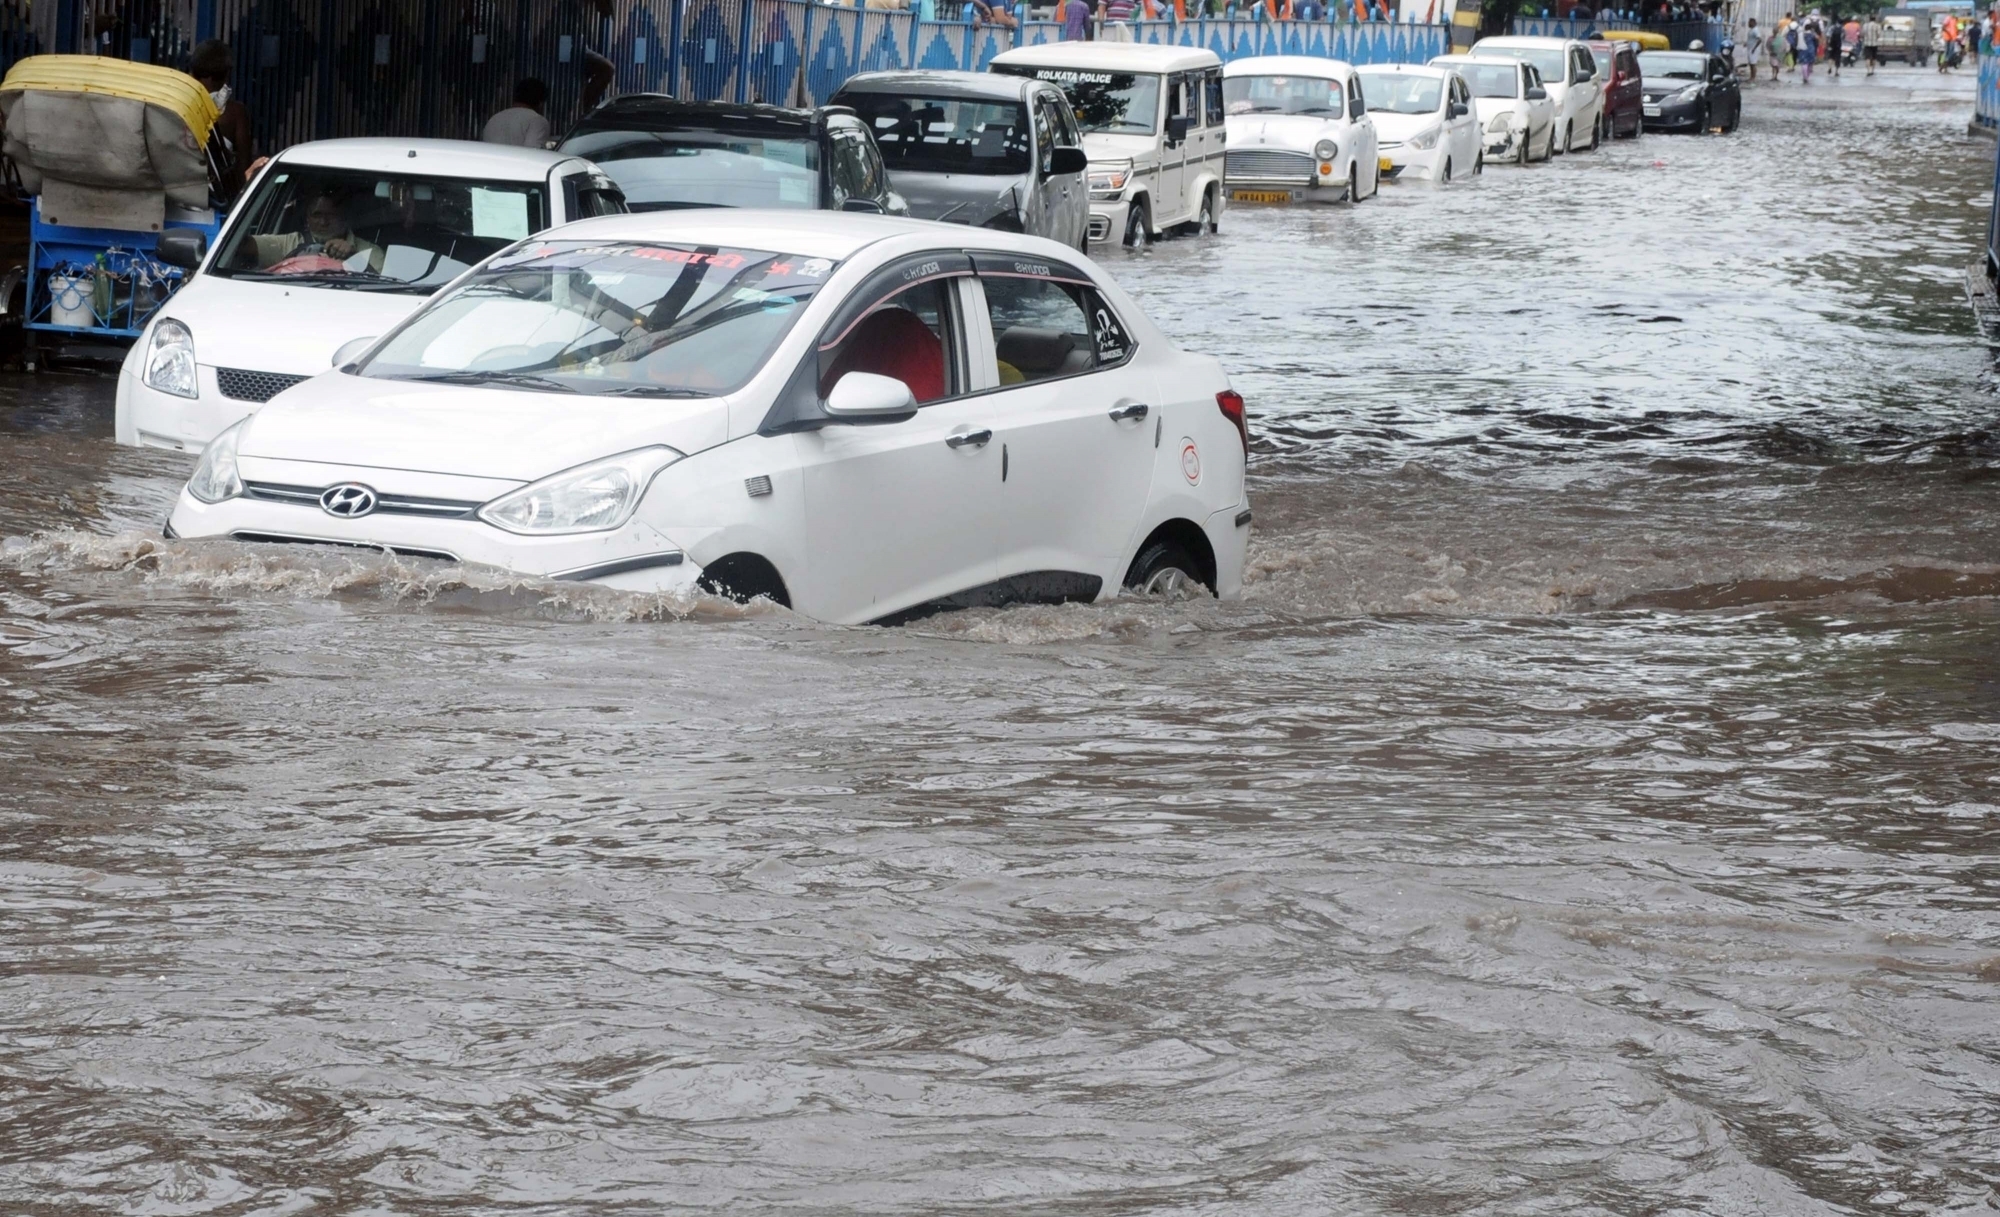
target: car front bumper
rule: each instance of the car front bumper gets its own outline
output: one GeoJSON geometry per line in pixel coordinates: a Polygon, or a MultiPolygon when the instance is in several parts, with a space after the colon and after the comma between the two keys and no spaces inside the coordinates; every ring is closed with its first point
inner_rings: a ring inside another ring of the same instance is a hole
{"type": "Polygon", "coordinates": [[[232,398],[222,394],[215,367],[197,364],[198,397],[190,399],[152,389],[141,380],[134,360],[129,358],[121,368],[116,384],[114,438],[120,444],[199,453],[216,435],[261,407],[261,402],[232,398]]]}
{"type": "Polygon", "coordinates": [[[1089,216],[1087,232],[1089,241],[1103,241],[1122,242],[1128,217],[1132,204],[1130,199],[1089,201],[1089,216]]]}
{"type": "Polygon", "coordinates": [[[1297,179],[1249,179],[1237,177],[1225,179],[1225,193],[1231,203],[1336,203],[1345,200],[1347,185],[1344,177],[1322,182],[1317,180],[1302,182],[1297,179]]]}
{"type": "MultiPolygon", "coordinates": [[[[1433,180],[1440,174],[1444,161],[1442,148],[1438,147],[1422,151],[1406,144],[1384,148],[1381,153],[1382,158],[1390,162],[1390,168],[1383,173],[1384,179],[1405,180],[1433,180]]],[[[1454,173],[1469,172],[1471,166],[1454,166],[1454,173]]]]}
{"type": "Polygon", "coordinates": [[[1692,128],[1697,126],[1701,119],[1703,103],[1700,99],[1680,102],[1643,103],[1642,113],[1642,125],[1648,128],[1663,129],[1692,128]]]}
{"type": "Polygon", "coordinates": [[[1522,145],[1528,138],[1527,127],[1510,128],[1503,133],[1482,132],[1482,137],[1485,155],[1489,159],[1503,159],[1517,156],[1522,145]]]}
{"type": "MultiPolygon", "coordinates": [[[[332,516],[311,503],[281,503],[244,496],[206,505],[183,488],[167,522],[166,535],[181,539],[227,539],[253,543],[394,553],[405,557],[479,564],[528,577],[583,582],[635,592],[672,592],[692,588],[702,570],[680,546],[637,518],[616,530],[565,536],[531,537],[512,534],[471,517],[445,519],[381,513],[355,519],[332,516]]],[[[402,493],[420,493],[428,488],[419,485],[402,493]]]]}

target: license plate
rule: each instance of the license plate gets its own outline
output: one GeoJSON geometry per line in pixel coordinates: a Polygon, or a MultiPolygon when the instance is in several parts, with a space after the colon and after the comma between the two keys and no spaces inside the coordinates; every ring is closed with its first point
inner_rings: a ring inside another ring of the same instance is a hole
{"type": "Polygon", "coordinates": [[[1661,114],[1661,107],[1657,105],[1647,105],[1642,107],[1642,115],[1656,117],[1661,114]]]}
{"type": "Polygon", "coordinates": [[[1378,167],[1380,171],[1385,172],[1391,171],[1394,167],[1393,160],[1387,157],[1378,157],[1378,167]]]}
{"type": "Polygon", "coordinates": [[[1270,191],[1236,190],[1231,193],[1231,201],[1254,203],[1272,203],[1279,204],[1293,202],[1293,195],[1286,191],[1270,191]]]}

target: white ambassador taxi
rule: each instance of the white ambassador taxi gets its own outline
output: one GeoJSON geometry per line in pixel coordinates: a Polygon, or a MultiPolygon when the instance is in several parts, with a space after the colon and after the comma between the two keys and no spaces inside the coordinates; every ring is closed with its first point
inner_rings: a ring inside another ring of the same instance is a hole
{"type": "Polygon", "coordinates": [[[1113,281],[1072,250],[1042,238],[887,217],[717,209],[609,217],[573,224],[503,251],[349,361],[283,393],[210,444],[169,516],[169,537],[361,547],[651,593],[696,587],[745,599],[758,594],[830,623],[893,622],[938,609],[1019,601],[1092,601],[1129,589],[1238,596],[1251,517],[1243,484],[1248,445],[1244,405],[1215,359],[1178,351],[1113,281]]]}
{"type": "Polygon", "coordinates": [[[551,152],[461,141],[410,139],[340,139],[298,145],[272,157],[233,212],[211,251],[193,230],[171,230],[162,239],[161,256],[191,267],[189,276],[130,350],[117,380],[115,437],[119,443],[195,451],[278,392],[327,369],[334,351],[354,337],[381,335],[417,308],[431,293],[501,248],[555,223],[626,210],[616,186],[587,160],[551,152]]]}
{"type": "Polygon", "coordinates": [[[1483,166],[1483,140],[1470,89],[1458,72],[1452,68],[1408,65],[1380,65],[1355,69],[1372,119],[1376,125],[1381,159],[1390,167],[1385,172],[1391,179],[1425,179],[1442,183],[1458,176],[1479,173],[1483,166]]]}
{"type": "Polygon", "coordinates": [[[1224,204],[1222,174],[1225,139],[1221,60],[1213,51],[1197,48],[1082,41],[1017,48],[994,57],[988,71],[1048,81],[1065,91],[1083,133],[1083,146],[1088,157],[1089,241],[1116,240],[1138,247],[1165,231],[1184,227],[1196,233],[1217,232],[1224,204]]]}
{"type": "Polygon", "coordinates": [[[1552,37],[1508,36],[1479,39],[1469,53],[1480,58],[1514,58],[1535,66],[1554,109],[1554,151],[1565,154],[1582,148],[1593,151],[1598,147],[1602,131],[1603,89],[1597,77],[1596,60],[1587,43],[1578,40],[1552,37]],[[1587,136],[1588,143],[1578,145],[1587,136]]]}
{"type": "Polygon", "coordinates": [[[1386,164],[1380,160],[1377,130],[1353,67],[1343,61],[1303,56],[1266,56],[1233,60],[1224,68],[1223,91],[1228,114],[1226,179],[1231,201],[1248,203],[1354,202],[1377,193],[1386,164]]]}

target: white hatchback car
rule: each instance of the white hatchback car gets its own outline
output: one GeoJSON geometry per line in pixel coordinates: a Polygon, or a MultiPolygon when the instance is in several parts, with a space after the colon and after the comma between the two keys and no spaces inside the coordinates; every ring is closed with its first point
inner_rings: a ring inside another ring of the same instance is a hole
{"type": "Polygon", "coordinates": [[[1226,183],[1232,202],[1265,203],[1356,201],[1378,193],[1384,165],[1379,157],[1377,132],[1353,68],[1343,61],[1301,56],[1266,56],[1233,60],[1224,66],[1222,86],[1227,115],[1226,183]]]}
{"type": "Polygon", "coordinates": [[[1243,403],[1214,359],[1178,351],[1113,281],[1069,249],[1041,238],[885,217],[714,209],[611,217],[579,223],[507,249],[350,361],[284,393],[211,443],[171,513],[167,535],[382,549],[646,592],[698,586],[744,599],[759,594],[831,623],[894,621],[940,608],[1016,601],[1098,600],[1127,588],[1239,595],[1250,519],[1244,482],[1248,443],[1243,403]]]}
{"type": "Polygon", "coordinates": [[[1378,133],[1380,157],[1389,165],[1387,176],[1447,182],[1456,176],[1480,172],[1483,162],[1483,143],[1469,88],[1456,69],[1403,64],[1357,67],[1356,74],[1378,133]]]}
{"type": "Polygon", "coordinates": [[[1512,57],[1534,65],[1553,105],[1557,153],[1568,153],[1581,147],[1593,151],[1598,147],[1602,126],[1603,90],[1597,76],[1596,60],[1587,43],[1575,39],[1512,36],[1481,39],[1472,46],[1471,54],[1481,58],[1512,57]]]}
{"type": "Polygon", "coordinates": [[[1483,158],[1488,161],[1513,160],[1522,165],[1538,157],[1545,161],[1553,156],[1555,137],[1554,108],[1533,64],[1506,58],[1485,59],[1455,55],[1434,58],[1431,66],[1447,67],[1459,73],[1472,92],[1475,117],[1484,142],[1483,158]]]}
{"type": "Polygon", "coordinates": [[[551,152],[460,141],[405,139],[343,139],[297,145],[273,157],[235,209],[212,250],[201,249],[198,235],[187,229],[181,254],[195,269],[128,353],[117,382],[115,435],[119,443],[195,451],[279,391],[325,370],[338,347],[356,337],[382,335],[453,278],[512,242],[556,223],[626,210],[616,186],[587,160],[551,152]]]}

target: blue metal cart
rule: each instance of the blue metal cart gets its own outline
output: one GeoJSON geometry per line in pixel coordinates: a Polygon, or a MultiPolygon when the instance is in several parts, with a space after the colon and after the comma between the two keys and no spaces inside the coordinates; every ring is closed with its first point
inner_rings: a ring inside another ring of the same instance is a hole
{"type": "MultiPolygon", "coordinates": [[[[66,226],[43,221],[39,198],[31,211],[29,262],[27,266],[24,363],[28,371],[36,370],[40,348],[45,342],[67,351],[79,346],[125,345],[137,338],[156,311],[180,285],[187,272],[155,257],[159,233],[66,226]]],[[[165,228],[190,228],[204,233],[212,244],[224,218],[218,213],[207,219],[176,219],[170,212],[165,228]]]]}

